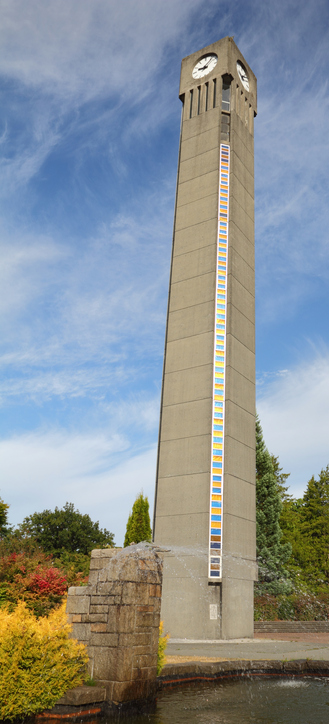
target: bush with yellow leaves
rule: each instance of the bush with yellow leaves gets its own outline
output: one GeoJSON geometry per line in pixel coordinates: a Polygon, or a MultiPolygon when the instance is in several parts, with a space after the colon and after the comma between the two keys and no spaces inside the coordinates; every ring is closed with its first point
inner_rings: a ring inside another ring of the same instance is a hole
{"type": "Polygon", "coordinates": [[[61,696],[69,689],[82,684],[86,676],[86,666],[88,658],[85,646],[69,638],[70,626],[67,622],[64,603],[47,617],[37,618],[26,606],[25,602],[19,602],[14,611],[9,613],[8,608],[0,608],[0,719],[13,720],[17,718],[24,718],[52,707],[61,696]]]}
{"type": "Polygon", "coordinates": [[[159,628],[159,641],[158,645],[157,664],[157,675],[159,675],[162,669],[166,662],[165,652],[168,640],[170,635],[169,634],[163,635],[163,621],[161,621],[159,628]]]}

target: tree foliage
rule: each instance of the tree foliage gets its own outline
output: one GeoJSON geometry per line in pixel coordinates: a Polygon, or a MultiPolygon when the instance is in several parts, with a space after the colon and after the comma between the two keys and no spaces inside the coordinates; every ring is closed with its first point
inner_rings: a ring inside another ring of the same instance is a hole
{"type": "Polygon", "coordinates": [[[291,473],[284,473],[283,469],[280,465],[278,456],[274,456],[272,453],[271,458],[274,473],[276,478],[277,486],[277,490],[278,490],[281,502],[285,500],[289,500],[293,497],[288,494],[289,487],[286,483],[291,473]]]}
{"type": "Polygon", "coordinates": [[[9,505],[7,504],[0,498],[0,539],[2,539],[10,533],[11,529],[9,525],[8,524],[8,515],[9,505]]]}
{"type": "Polygon", "coordinates": [[[142,492],[136,499],[131,512],[128,518],[124,543],[124,548],[134,543],[138,543],[142,541],[146,541],[151,542],[152,534],[149,511],[149,505],[148,498],[143,496],[142,492]]]}
{"type": "Polygon", "coordinates": [[[259,570],[259,582],[256,587],[259,592],[277,594],[287,592],[292,588],[288,579],[288,573],[285,566],[291,554],[291,548],[290,543],[281,543],[282,533],[279,522],[282,506],[278,481],[279,465],[276,458],[277,465],[273,465],[273,460],[265,444],[259,418],[256,422],[256,533],[257,555],[259,570]]]}
{"type": "Polygon", "coordinates": [[[56,507],[54,511],[46,510],[40,513],[35,513],[26,517],[20,527],[21,532],[33,536],[44,551],[59,556],[64,552],[89,554],[93,548],[105,547],[114,545],[114,535],[105,529],[100,529],[98,522],[93,522],[88,514],[82,515],[79,511],[74,509],[73,503],[66,503],[62,509],[56,507]]]}
{"type": "Polygon", "coordinates": [[[289,565],[296,584],[315,592],[325,591],[329,583],[329,465],[321,471],[318,480],[313,475],[307,485],[303,498],[295,500],[291,499],[283,502],[281,521],[284,539],[292,545],[292,557],[289,565]]]}

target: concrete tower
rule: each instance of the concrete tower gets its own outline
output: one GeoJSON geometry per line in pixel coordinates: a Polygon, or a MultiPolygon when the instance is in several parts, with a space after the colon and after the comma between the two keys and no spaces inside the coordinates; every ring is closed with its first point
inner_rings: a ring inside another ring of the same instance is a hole
{"type": "Polygon", "coordinates": [[[154,517],[154,541],[170,549],[165,558],[162,613],[166,630],[175,638],[214,639],[253,636],[253,582],[256,577],[255,544],[255,340],[254,279],[254,176],[253,125],[256,112],[256,78],[232,39],[227,37],[183,59],[182,64],[179,97],[183,103],[163,380],[154,517]]]}

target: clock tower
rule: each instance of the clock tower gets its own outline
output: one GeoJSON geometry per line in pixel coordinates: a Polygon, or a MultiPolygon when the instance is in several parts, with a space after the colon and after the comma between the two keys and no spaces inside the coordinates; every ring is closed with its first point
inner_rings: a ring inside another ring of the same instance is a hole
{"type": "Polygon", "coordinates": [[[165,628],[173,638],[198,640],[253,637],[253,583],[257,575],[255,505],[255,316],[254,293],[254,176],[253,135],[256,110],[256,78],[231,37],[227,37],[183,59],[179,95],[182,102],[182,115],[162,392],[154,516],[154,542],[165,548],[162,612],[165,628]]]}

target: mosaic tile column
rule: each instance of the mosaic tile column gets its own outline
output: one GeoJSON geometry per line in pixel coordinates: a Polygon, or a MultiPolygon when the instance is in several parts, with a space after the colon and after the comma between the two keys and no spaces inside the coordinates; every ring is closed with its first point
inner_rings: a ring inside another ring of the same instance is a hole
{"type": "Polygon", "coordinates": [[[212,447],[211,456],[212,464],[210,494],[210,540],[209,563],[209,578],[216,580],[222,578],[222,553],[224,454],[225,397],[226,335],[227,280],[228,246],[230,149],[229,145],[220,144],[220,153],[219,207],[218,218],[217,262],[216,277],[216,301],[214,347],[213,407],[212,434],[212,447]]]}

